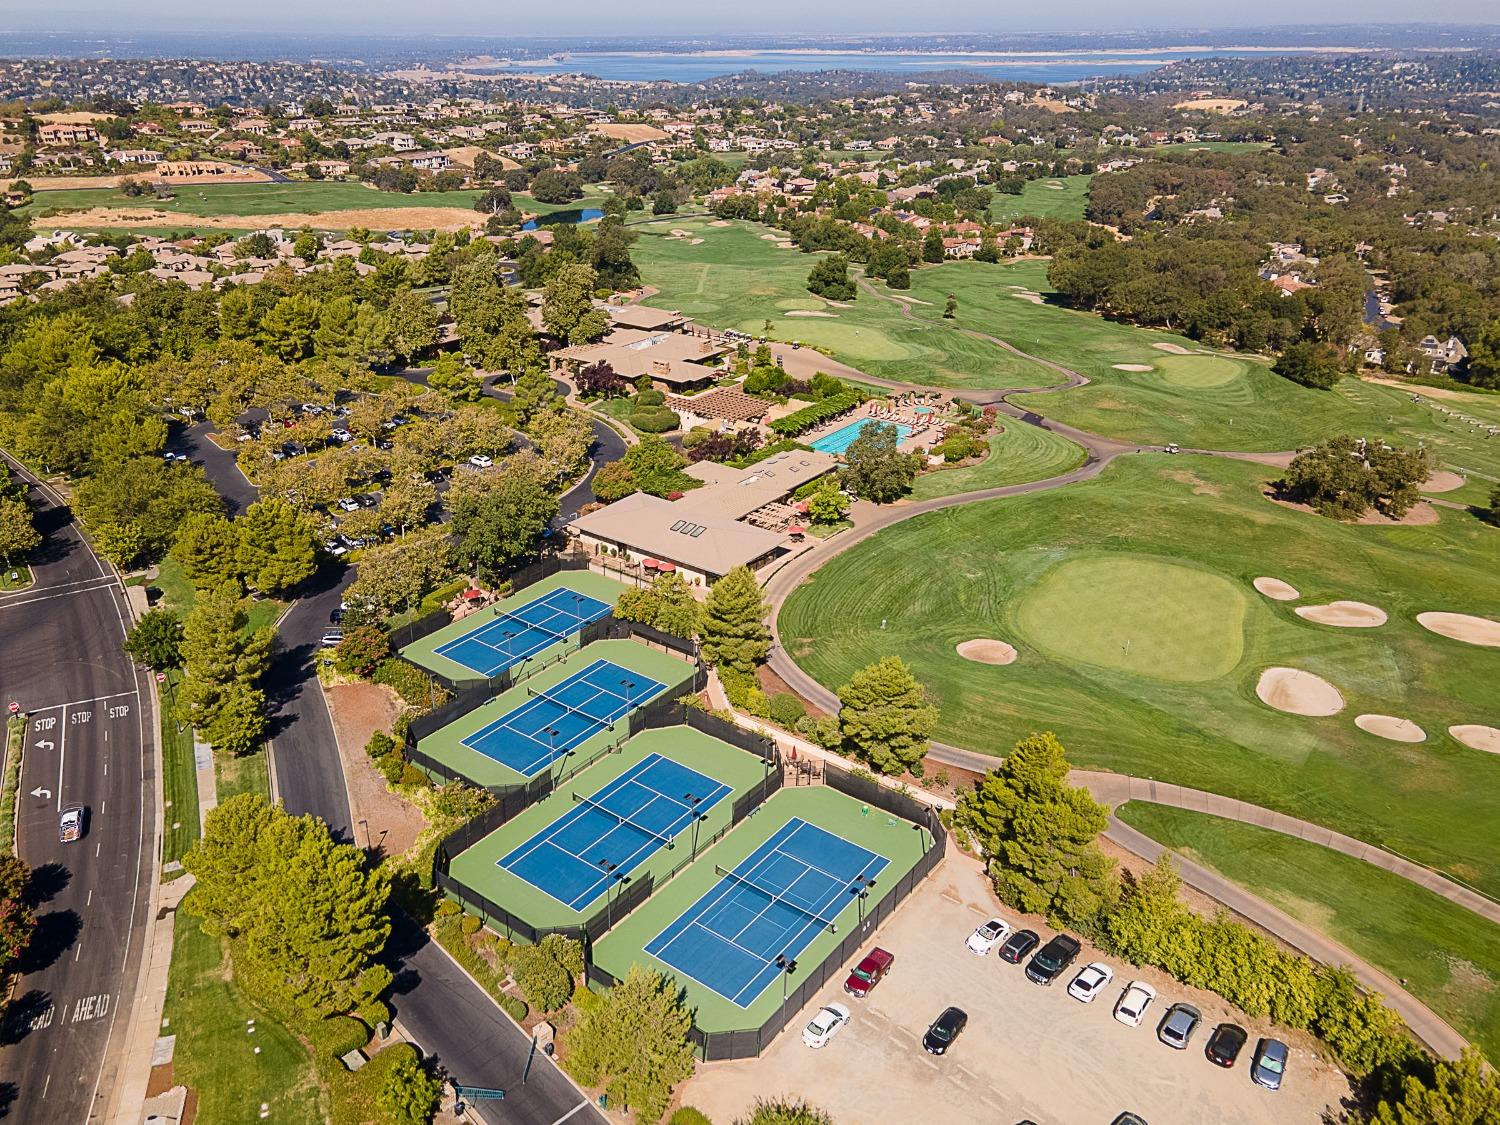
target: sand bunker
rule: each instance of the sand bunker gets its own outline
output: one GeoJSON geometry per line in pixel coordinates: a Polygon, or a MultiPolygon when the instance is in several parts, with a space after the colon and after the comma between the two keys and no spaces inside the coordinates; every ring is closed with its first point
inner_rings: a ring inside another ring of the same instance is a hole
{"type": "Polygon", "coordinates": [[[781,240],[781,236],[767,233],[760,236],[762,240],[775,242],[781,240]]]}
{"type": "Polygon", "coordinates": [[[1386,624],[1387,614],[1376,606],[1356,601],[1335,601],[1329,604],[1300,607],[1295,610],[1297,615],[1307,620],[1326,625],[1348,628],[1371,628],[1386,624]]]}
{"type": "Polygon", "coordinates": [[[1475,724],[1461,724],[1448,727],[1448,733],[1458,741],[1471,748],[1491,753],[1500,754],[1500,728],[1475,724]]]}
{"type": "Polygon", "coordinates": [[[677,228],[672,228],[669,233],[672,237],[681,238],[685,238],[689,237],[689,232],[685,230],[677,228]]]}
{"type": "Polygon", "coordinates": [[[1013,297],[1027,301],[1037,305],[1042,305],[1045,303],[1040,294],[1033,292],[1018,292],[1010,294],[1013,297]]]}
{"type": "Polygon", "coordinates": [[[1181,355],[1185,355],[1192,354],[1190,350],[1182,346],[1173,343],[1157,342],[1152,344],[1153,348],[1172,354],[1181,355]]]}
{"type": "Polygon", "coordinates": [[[1465,478],[1456,473],[1444,470],[1432,473],[1420,488],[1423,493],[1439,493],[1451,491],[1461,487],[1466,483],[1465,478]]]}
{"type": "Polygon", "coordinates": [[[710,221],[707,225],[711,227],[720,228],[726,228],[732,225],[730,220],[718,220],[710,221]]]}
{"type": "Polygon", "coordinates": [[[1129,372],[1149,372],[1153,370],[1152,365],[1134,364],[1125,363],[1123,364],[1112,364],[1113,369],[1129,372]]]}
{"type": "Polygon", "coordinates": [[[837,314],[821,310],[792,310],[785,313],[787,317],[811,317],[836,318],[837,314]]]}
{"type": "Polygon", "coordinates": [[[1391,716],[1376,714],[1362,714],[1354,719],[1356,726],[1370,734],[1389,740],[1406,743],[1419,743],[1425,741],[1426,735],[1422,729],[1410,720],[1391,716]]]}
{"type": "Polygon", "coordinates": [[[703,243],[704,239],[700,237],[696,237],[688,240],[688,245],[698,245],[703,243]]]}
{"type": "Polygon", "coordinates": [[[1294,601],[1300,597],[1300,593],[1289,584],[1279,579],[1264,576],[1255,578],[1252,584],[1257,591],[1268,598],[1279,601],[1294,601]]]}
{"type": "Polygon", "coordinates": [[[1013,646],[1001,641],[990,639],[976,639],[963,642],[956,646],[956,650],[960,656],[976,662],[993,665],[1009,665],[1017,659],[1017,652],[1013,646]]]}
{"type": "Polygon", "coordinates": [[[1301,670],[1285,667],[1271,667],[1262,672],[1256,687],[1256,693],[1263,703],[1277,710],[1302,716],[1323,717],[1338,713],[1344,706],[1343,696],[1332,684],[1318,676],[1301,670]]]}
{"type": "Polygon", "coordinates": [[[1427,612],[1418,614],[1417,620],[1424,628],[1448,638],[1471,644],[1487,647],[1500,647],[1500,621],[1469,615],[1445,612],[1427,612]]]}
{"type": "Polygon", "coordinates": [[[1051,181],[1044,185],[1045,188],[1053,190],[1063,190],[1064,186],[1061,182],[1051,181]]]}

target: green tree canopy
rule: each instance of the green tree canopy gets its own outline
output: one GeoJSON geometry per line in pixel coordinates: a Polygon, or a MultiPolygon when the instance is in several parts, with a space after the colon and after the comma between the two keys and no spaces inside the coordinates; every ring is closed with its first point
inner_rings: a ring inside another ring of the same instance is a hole
{"type": "Polygon", "coordinates": [[[1333,348],[1325,344],[1302,341],[1289,345],[1272,366],[1272,371],[1301,385],[1318,389],[1331,389],[1342,376],[1337,353],[1333,348]]]}
{"type": "Polygon", "coordinates": [[[275,634],[270,626],[247,636],[248,605],[235,584],[226,584],[202,594],[184,622],[181,650],[186,674],[178,696],[178,710],[181,718],[195,726],[213,746],[235,753],[245,753],[257,746],[265,728],[264,697],[256,685],[267,666],[275,634]]]}
{"type": "Polygon", "coordinates": [[[697,635],[701,607],[691,588],[679,573],[671,572],[657,577],[649,587],[628,589],[620,595],[613,613],[618,619],[637,621],[654,627],[678,637],[691,638],[697,635]]]}
{"type": "Polygon", "coordinates": [[[542,309],[543,323],[549,333],[574,345],[593,342],[605,334],[609,321],[605,313],[593,307],[593,295],[598,283],[594,269],[586,264],[575,263],[563,266],[545,283],[542,309]]]}
{"type": "Polygon", "coordinates": [[[156,608],[145,613],[130,630],[123,643],[123,650],[136,662],[156,670],[162,670],[175,667],[180,663],[183,626],[176,614],[163,608],[156,608]]]}
{"type": "Polygon", "coordinates": [[[1486,1063],[1478,1047],[1468,1047],[1457,1062],[1438,1060],[1433,1064],[1430,1080],[1414,1075],[1407,1075],[1401,1080],[1400,1089],[1377,1106],[1374,1119],[1377,1125],[1487,1125],[1500,1120],[1500,1075],[1486,1063]]]}
{"type": "Polygon", "coordinates": [[[1004,761],[971,792],[964,794],[955,810],[953,825],[973,838],[987,862],[988,872],[1000,898],[1023,912],[1044,914],[1057,925],[1095,927],[1119,894],[1112,863],[1099,851],[1096,841],[1108,822],[1108,809],[1094,801],[1086,790],[1067,784],[1068,765],[1062,745],[1050,731],[1020,740],[1004,761]]]}
{"type": "Polygon", "coordinates": [[[844,482],[858,497],[880,503],[892,502],[909,490],[921,467],[918,456],[899,453],[899,433],[893,425],[866,424],[845,452],[846,466],[842,474],[844,482]]]}
{"type": "Polygon", "coordinates": [[[857,294],[856,287],[849,274],[849,261],[843,254],[833,254],[816,262],[809,273],[807,287],[809,291],[828,300],[841,301],[853,301],[857,294]]]}
{"type": "Polygon", "coordinates": [[[453,530],[458,540],[453,555],[458,564],[487,581],[497,581],[507,570],[533,553],[542,533],[560,509],[559,497],[544,475],[534,471],[534,460],[518,455],[507,459],[487,473],[483,490],[465,491],[453,499],[453,530]]]}
{"type": "Polygon", "coordinates": [[[844,745],[851,753],[886,775],[919,769],[938,719],[938,711],[928,700],[924,689],[899,657],[889,656],[854,673],[838,691],[841,706],[837,720],[844,745]]]}
{"type": "Polygon", "coordinates": [[[564,1065],[583,1085],[603,1085],[612,1103],[633,1108],[638,1125],[653,1125],[661,1118],[670,1100],[672,1088],[692,1075],[694,1052],[688,1037],[692,1016],[682,1002],[674,980],[634,964],[623,980],[581,1017],[577,1027],[567,1036],[564,1065]]]}
{"type": "Polygon", "coordinates": [[[238,537],[236,556],[239,569],[250,586],[261,593],[273,596],[287,592],[311,576],[316,569],[316,529],[310,516],[282,499],[270,498],[251,504],[237,524],[238,537]]]}
{"type": "Polygon", "coordinates": [[[770,647],[771,635],[765,619],[770,609],[753,574],[747,566],[741,565],[734,568],[713,584],[698,621],[702,654],[707,663],[748,672],[765,659],[770,647]]]}
{"type": "Polygon", "coordinates": [[[406,1044],[397,1044],[385,1049],[400,1053],[387,1072],[376,1097],[376,1103],[393,1125],[428,1125],[440,1105],[443,1084],[423,1066],[414,1049],[406,1044]]]}

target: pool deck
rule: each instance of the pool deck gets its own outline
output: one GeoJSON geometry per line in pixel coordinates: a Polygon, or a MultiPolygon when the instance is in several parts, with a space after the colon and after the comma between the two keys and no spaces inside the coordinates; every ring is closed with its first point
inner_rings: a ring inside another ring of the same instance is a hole
{"type": "Polygon", "coordinates": [[[868,413],[868,406],[861,406],[824,425],[799,436],[797,440],[816,449],[840,456],[858,434],[858,429],[869,422],[898,426],[901,437],[897,447],[904,452],[924,450],[942,439],[942,425],[934,422],[932,414],[919,414],[912,408],[906,408],[889,415],[868,413]],[[851,428],[854,431],[849,440],[835,448],[822,448],[817,443],[851,428]]]}

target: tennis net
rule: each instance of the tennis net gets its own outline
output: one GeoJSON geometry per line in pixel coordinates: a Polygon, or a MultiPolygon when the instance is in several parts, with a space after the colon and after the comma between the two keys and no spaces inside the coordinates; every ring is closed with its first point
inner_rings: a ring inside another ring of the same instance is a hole
{"type": "Polygon", "coordinates": [[[837,933],[837,927],[834,921],[823,917],[779,893],[759,885],[733,871],[716,864],[715,869],[716,873],[741,885],[774,902],[783,904],[804,915],[832,933],[837,933]]]}
{"type": "Polygon", "coordinates": [[[645,835],[654,839],[667,848],[673,848],[673,842],[671,838],[654,831],[632,820],[607,806],[582,795],[575,791],[572,795],[574,801],[587,807],[602,812],[619,823],[628,826],[645,835]]]}
{"type": "MultiPolygon", "coordinates": [[[[554,696],[539,690],[527,687],[529,697],[545,700],[566,711],[583,719],[592,725],[602,728],[612,728],[617,720],[595,715],[589,712],[573,706],[554,696]]],[[[600,694],[609,695],[612,693],[602,692],[600,694]]]]}
{"type": "Polygon", "coordinates": [[[540,632],[558,642],[564,642],[570,640],[577,632],[560,632],[509,613],[499,614],[500,619],[508,622],[517,626],[515,633],[507,634],[513,637],[527,630],[540,632]]]}

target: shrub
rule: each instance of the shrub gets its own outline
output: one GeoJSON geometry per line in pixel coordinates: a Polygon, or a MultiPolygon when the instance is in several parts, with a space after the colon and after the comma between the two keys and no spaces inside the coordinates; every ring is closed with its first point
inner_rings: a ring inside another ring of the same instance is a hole
{"type": "Polygon", "coordinates": [[[374,682],[393,688],[405,702],[421,711],[438,708],[450,700],[451,692],[430,678],[425,672],[401,658],[391,657],[380,662],[374,673],[374,682]]]}
{"type": "Polygon", "coordinates": [[[522,999],[504,993],[497,1001],[504,1012],[517,1023],[521,1023],[526,1019],[529,1012],[528,1006],[522,999]]]}
{"type": "Polygon", "coordinates": [[[668,1125],[712,1125],[711,1119],[703,1112],[693,1107],[685,1106],[674,1112],[668,1121],[668,1125]]]}
{"type": "Polygon", "coordinates": [[[662,406],[666,399],[665,393],[658,389],[653,388],[640,391],[633,397],[637,406],[642,407],[662,406]]]}
{"type": "Polygon", "coordinates": [[[430,779],[421,769],[406,761],[400,774],[398,784],[409,787],[425,787],[431,784],[430,779]]]}
{"type": "Polygon", "coordinates": [[[445,818],[467,821],[491,807],[496,799],[486,790],[473,787],[460,782],[452,782],[436,789],[432,795],[430,804],[432,811],[445,818]]]}
{"type": "Polygon", "coordinates": [[[833,395],[769,423],[769,428],[778,435],[789,436],[801,433],[858,405],[866,397],[857,391],[849,391],[833,395]]]}
{"type": "Polygon", "coordinates": [[[548,934],[540,943],[540,950],[567,971],[574,978],[581,976],[584,970],[584,957],[582,944],[561,934],[548,934]]]}
{"type": "Polygon", "coordinates": [[[363,1023],[354,1017],[345,1015],[332,1017],[320,1023],[313,1036],[331,1058],[337,1059],[350,1052],[361,1048],[370,1042],[371,1030],[363,1023]]]}
{"type": "Polygon", "coordinates": [[[376,731],[372,735],[365,748],[367,755],[374,759],[380,759],[394,752],[397,745],[390,735],[382,731],[376,731]]]}
{"type": "Polygon", "coordinates": [[[782,692],[771,696],[768,701],[768,714],[772,721],[789,730],[794,730],[800,720],[807,716],[803,703],[796,695],[782,692]]]}
{"type": "Polygon", "coordinates": [[[406,767],[404,759],[398,754],[394,753],[376,761],[376,766],[388,784],[393,785],[399,784],[406,767]]]}
{"type": "Polygon", "coordinates": [[[743,671],[726,665],[717,669],[721,684],[730,703],[734,708],[745,709],[749,691],[755,687],[756,679],[753,673],[743,671]]]}
{"type": "Polygon", "coordinates": [[[512,975],[530,1005],[543,1012],[556,1011],[566,1004],[573,992],[573,978],[565,968],[537,947],[518,947],[513,950],[511,961],[512,975]]]}
{"type": "Polygon", "coordinates": [[[628,420],[630,425],[636,429],[645,433],[657,434],[671,431],[680,427],[680,417],[673,411],[665,406],[642,407],[631,413],[628,420]]]}
{"type": "Polygon", "coordinates": [[[461,906],[454,900],[445,898],[439,903],[435,909],[435,915],[440,918],[448,917],[461,913],[461,906]]]}
{"type": "Polygon", "coordinates": [[[466,935],[472,935],[478,933],[482,926],[481,919],[475,915],[465,914],[460,921],[459,926],[461,932],[466,935]]]}

